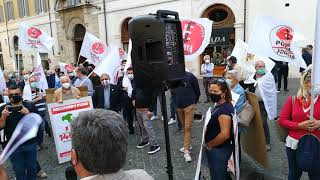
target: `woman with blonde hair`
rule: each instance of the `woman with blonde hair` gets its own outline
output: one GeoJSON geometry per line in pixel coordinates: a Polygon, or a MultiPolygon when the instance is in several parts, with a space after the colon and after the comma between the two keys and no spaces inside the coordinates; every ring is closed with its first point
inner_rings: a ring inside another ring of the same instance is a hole
{"type": "MultiPolygon", "coordinates": [[[[310,65],[305,71],[300,81],[300,88],[296,96],[289,96],[285,104],[279,117],[279,123],[283,128],[288,129],[288,135],[286,139],[286,149],[288,160],[289,169],[288,180],[299,180],[301,177],[303,171],[297,162],[298,156],[298,149],[299,141],[304,135],[311,134],[320,139],[320,101],[318,94],[313,101],[314,103],[314,119],[310,120],[311,95],[311,74],[312,66],[310,65]]],[[[311,180],[320,180],[320,172],[308,172],[309,178],[311,180]]],[[[319,164],[314,164],[314,166],[319,166],[319,164]]]]}

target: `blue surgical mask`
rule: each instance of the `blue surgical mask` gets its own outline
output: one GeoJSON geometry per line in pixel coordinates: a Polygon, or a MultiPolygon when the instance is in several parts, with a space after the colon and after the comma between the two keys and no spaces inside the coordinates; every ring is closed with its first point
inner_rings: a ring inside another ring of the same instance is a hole
{"type": "Polygon", "coordinates": [[[3,101],[6,103],[10,103],[10,100],[8,96],[3,96],[3,101]]]}
{"type": "Polygon", "coordinates": [[[229,87],[233,86],[232,85],[232,81],[229,79],[224,80],[226,81],[229,87]]]}
{"type": "Polygon", "coordinates": [[[30,84],[31,88],[38,88],[39,87],[39,83],[37,82],[33,82],[30,84]]]}

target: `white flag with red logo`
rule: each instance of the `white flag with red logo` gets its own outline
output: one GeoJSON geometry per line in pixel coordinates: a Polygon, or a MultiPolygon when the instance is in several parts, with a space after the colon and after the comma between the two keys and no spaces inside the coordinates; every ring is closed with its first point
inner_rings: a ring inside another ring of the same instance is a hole
{"type": "Polygon", "coordinates": [[[212,31],[212,21],[206,18],[199,18],[201,19],[189,20],[181,20],[182,33],[183,37],[184,49],[185,60],[188,61],[196,60],[199,55],[204,52],[205,48],[209,45],[212,31]]]}
{"type": "Polygon", "coordinates": [[[128,56],[128,54],[121,48],[119,48],[119,55],[121,60],[127,60],[128,56]]]}
{"type": "Polygon", "coordinates": [[[118,47],[112,47],[111,46],[110,51],[105,59],[99,64],[96,67],[93,71],[99,76],[100,76],[105,73],[109,75],[111,84],[117,84],[118,76],[118,71],[121,63],[119,55],[118,47]]]}
{"type": "Polygon", "coordinates": [[[87,32],[86,32],[81,49],[80,54],[82,56],[87,58],[87,60],[86,61],[92,64],[97,65],[106,58],[107,54],[107,46],[99,39],[95,36],[87,32]]]}
{"type": "Polygon", "coordinates": [[[61,71],[62,71],[66,74],[69,72],[73,72],[76,68],[76,67],[70,64],[59,62],[59,64],[61,71]]]}
{"type": "Polygon", "coordinates": [[[19,37],[19,49],[21,50],[28,51],[32,51],[44,53],[48,53],[51,52],[53,44],[54,44],[54,39],[42,30],[38,28],[34,27],[28,27],[28,26],[24,24],[20,24],[19,37]]]}
{"type": "Polygon", "coordinates": [[[248,52],[254,54],[258,56],[269,57],[277,61],[281,61],[288,62],[296,66],[306,69],[306,64],[302,57],[301,49],[299,47],[298,42],[301,37],[297,31],[293,26],[286,22],[272,17],[266,16],[259,16],[256,20],[253,32],[249,42],[249,48],[248,52]]]}
{"type": "MultiPolygon", "coordinates": [[[[39,89],[43,91],[46,91],[44,90],[48,89],[48,85],[47,81],[43,68],[41,64],[38,64],[36,68],[35,68],[30,76],[31,77],[35,77],[37,80],[39,84],[39,89]]],[[[39,53],[37,53],[37,62],[41,62],[41,58],[39,53]]]]}

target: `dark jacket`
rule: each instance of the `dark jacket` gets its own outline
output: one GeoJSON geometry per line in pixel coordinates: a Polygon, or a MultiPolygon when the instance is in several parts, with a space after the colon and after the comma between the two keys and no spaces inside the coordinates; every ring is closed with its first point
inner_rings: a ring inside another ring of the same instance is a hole
{"type": "Polygon", "coordinates": [[[55,88],[55,74],[54,73],[48,76],[46,76],[48,84],[48,87],[51,88],[55,88]]]}
{"type": "Polygon", "coordinates": [[[173,90],[176,96],[176,101],[178,109],[179,108],[185,108],[193,104],[197,104],[198,101],[200,96],[200,89],[199,87],[197,78],[191,73],[190,72],[186,72],[185,78],[184,80],[185,86],[176,88],[173,90]]]}
{"type": "MultiPolygon", "coordinates": [[[[303,58],[307,66],[310,66],[308,65],[312,64],[312,55],[309,53],[307,52],[302,54],[302,58],[303,58]]],[[[300,68],[300,72],[303,72],[305,69],[304,68],[300,68]]]]}
{"type": "MultiPolygon", "coordinates": [[[[109,110],[115,111],[116,112],[120,112],[125,97],[124,92],[120,87],[116,85],[110,84],[110,106],[109,110]]],[[[95,87],[95,91],[92,98],[94,108],[104,108],[105,101],[104,94],[104,87],[101,85],[95,87]]]]}

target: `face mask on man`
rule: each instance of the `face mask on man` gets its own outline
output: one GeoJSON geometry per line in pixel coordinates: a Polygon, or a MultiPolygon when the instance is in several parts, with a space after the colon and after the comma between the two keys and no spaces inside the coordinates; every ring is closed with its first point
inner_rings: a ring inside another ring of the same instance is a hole
{"type": "Polygon", "coordinates": [[[69,87],[71,86],[70,83],[62,83],[62,87],[65,89],[71,88],[69,87]]]}
{"type": "Polygon", "coordinates": [[[109,78],[108,80],[102,80],[101,83],[103,86],[109,86],[110,82],[109,78]]]}
{"type": "Polygon", "coordinates": [[[39,88],[39,83],[37,82],[33,82],[30,84],[31,88],[35,88],[33,89],[39,88]]]}
{"type": "Polygon", "coordinates": [[[133,74],[129,74],[127,75],[130,80],[133,80],[134,79],[134,75],[133,74]]]}
{"type": "Polygon", "coordinates": [[[205,61],[206,64],[209,64],[210,62],[209,58],[208,60],[207,58],[205,61]]]}
{"type": "Polygon", "coordinates": [[[256,72],[258,75],[264,75],[266,73],[266,69],[264,68],[260,68],[262,69],[257,69],[256,72]]]}
{"type": "Polygon", "coordinates": [[[225,80],[229,87],[230,87],[234,84],[232,84],[232,80],[231,79],[227,79],[225,80]]]}
{"type": "Polygon", "coordinates": [[[29,74],[25,74],[24,76],[23,74],[23,77],[25,81],[29,79],[30,75],[29,74]]]}
{"type": "Polygon", "coordinates": [[[18,103],[22,100],[22,96],[19,94],[13,94],[9,95],[10,102],[13,103],[18,103]]]}

